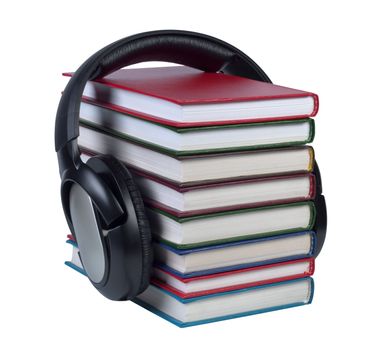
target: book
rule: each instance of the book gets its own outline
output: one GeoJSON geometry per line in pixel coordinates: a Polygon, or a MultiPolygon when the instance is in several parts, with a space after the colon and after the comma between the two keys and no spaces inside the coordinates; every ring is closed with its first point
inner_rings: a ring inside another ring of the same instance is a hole
{"type": "Polygon", "coordinates": [[[297,174],[288,176],[284,176],[227,181],[223,183],[213,183],[188,186],[183,186],[140,172],[131,172],[135,181],[141,192],[144,200],[147,205],[160,209],[177,217],[185,217],[232,210],[304,201],[313,199],[315,195],[315,178],[313,174],[297,174]]]}
{"type": "Polygon", "coordinates": [[[106,154],[111,154],[129,166],[180,183],[193,183],[209,181],[213,182],[224,181],[235,178],[261,177],[265,176],[294,173],[309,172],[313,169],[314,155],[312,147],[306,146],[278,148],[250,151],[240,151],[220,153],[211,153],[199,155],[176,156],[165,151],[146,147],[134,142],[112,135],[107,134],[96,129],[82,126],[80,128],[80,135],[78,139],[78,144],[83,152],[106,154]]]}
{"type": "Polygon", "coordinates": [[[171,322],[180,327],[185,327],[255,314],[309,304],[312,302],[314,288],[313,279],[308,277],[298,279],[271,284],[212,294],[187,299],[183,299],[176,295],[164,289],[151,285],[141,294],[136,297],[134,301],[141,306],[171,322]]]}
{"type": "MultiPolygon", "coordinates": [[[[229,124],[303,118],[316,115],[318,108],[318,96],[312,93],[236,76],[219,73],[204,72],[193,68],[181,66],[163,67],[119,70],[103,78],[88,82],[84,90],[85,100],[100,105],[147,120],[151,120],[164,124],[181,127],[206,125],[229,124]]],[[[66,73],[66,77],[72,74],[66,73]]]]}
{"type": "Polygon", "coordinates": [[[314,226],[315,220],[315,207],[312,201],[307,202],[291,203],[288,204],[254,208],[250,208],[179,218],[158,209],[146,207],[146,213],[151,225],[151,230],[154,237],[159,240],[178,249],[186,249],[222,243],[262,237],[282,234],[291,232],[309,230],[314,226]]]}
{"type": "Polygon", "coordinates": [[[149,121],[88,103],[82,103],[80,111],[80,122],[85,125],[93,126],[105,132],[155,148],[164,149],[176,155],[197,154],[212,152],[222,152],[238,150],[244,150],[301,145],[312,142],[314,135],[314,121],[310,119],[261,123],[239,124],[219,126],[214,126],[183,128],[177,128],[149,121]]]}
{"type": "Polygon", "coordinates": [[[311,231],[305,231],[301,232],[295,232],[287,234],[247,240],[225,243],[188,249],[177,249],[167,244],[154,242],[155,263],[165,270],[182,277],[191,277],[198,276],[250,267],[259,266],[285,261],[311,257],[314,255],[317,238],[315,232],[311,231]]]}
{"type": "Polygon", "coordinates": [[[266,284],[279,282],[287,280],[305,277],[313,275],[314,271],[314,258],[308,258],[259,266],[246,268],[200,276],[184,278],[157,266],[153,270],[153,275],[151,283],[176,295],[183,299],[196,297],[216,293],[245,288],[266,284]]]}

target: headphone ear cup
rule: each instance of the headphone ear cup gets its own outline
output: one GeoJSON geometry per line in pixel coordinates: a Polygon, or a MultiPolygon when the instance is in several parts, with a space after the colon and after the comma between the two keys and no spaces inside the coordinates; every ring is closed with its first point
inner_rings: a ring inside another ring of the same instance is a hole
{"type": "MultiPolygon", "coordinates": [[[[108,183],[115,194],[121,201],[127,211],[127,215],[135,215],[138,227],[140,239],[141,257],[141,264],[140,269],[141,273],[139,286],[136,286],[136,295],[129,297],[130,299],[144,291],[148,287],[150,279],[153,261],[153,254],[151,232],[149,222],[146,215],[143,201],[139,190],[134,182],[132,177],[126,166],[114,157],[107,155],[99,155],[89,159],[87,165],[104,177],[104,180],[108,183]],[[129,201],[132,202],[134,213],[127,210],[129,201]]],[[[135,269],[132,265],[130,269],[135,269]]],[[[132,273],[135,271],[128,271],[132,273]]]]}
{"type": "Polygon", "coordinates": [[[130,173],[123,163],[113,157],[111,157],[106,159],[109,164],[125,183],[127,187],[134,206],[139,228],[141,239],[142,256],[143,258],[141,282],[139,289],[139,294],[143,292],[148,287],[150,280],[153,262],[153,258],[152,239],[149,221],[146,215],[144,203],[141,194],[130,173]]]}

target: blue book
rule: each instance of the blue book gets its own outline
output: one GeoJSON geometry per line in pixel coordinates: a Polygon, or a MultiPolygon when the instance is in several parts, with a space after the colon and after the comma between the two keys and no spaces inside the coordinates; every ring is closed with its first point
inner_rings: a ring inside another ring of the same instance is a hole
{"type": "Polygon", "coordinates": [[[188,299],[183,299],[168,291],[151,285],[141,294],[133,300],[134,302],[159,316],[180,327],[186,327],[256,314],[310,304],[313,298],[314,285],[311,277],[253,287],[207,295],[188,299]]]}
{"type": "Polygon", "coordinates": [[[221,244],[210,246],[188,249],[177,249],[164,243],[155,243],[155,261],[162,269],[176,275],[181,278],[193,277],[240,269],[250,267],[260,266],[274,263],[311,257],[314,253],[316,244],[316,234],[312,231],[304,231],[287,234],[221,244]]]}

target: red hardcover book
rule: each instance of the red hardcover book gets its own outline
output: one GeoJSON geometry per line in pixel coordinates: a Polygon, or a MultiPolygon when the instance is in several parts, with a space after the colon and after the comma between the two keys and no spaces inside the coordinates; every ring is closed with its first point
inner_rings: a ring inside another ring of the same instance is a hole
{"type": "MultiPolygon", "coordinates": [[[[208,73],[188,67],[180,66],[166,67],[131,69],[123,69],[115,72],[103,78],[88,83],[84,92],[84,99],[88,102],[158,123],[178,127],[186,127],[234,124],[307,118],[316,115],[318,108],[318,99],[317,94],[221,73],[208,73]]],[[[65,73],[67,77],[73,73],[65,73]]]]}
{"type": "Polygon", "coordinates": [[[183,278],[159,267],[154,268],[153,276],[151,283],[176,295],[184,299],[196,297],[216,293],[240,289],[299,278],[305,277],[313,275],[315,266],[313,258],[307,258],[260,266],[200,276],[194,277],[183,278]]]}
{"type": "Polygon", "coordinates": [[[164,179],[142,171],[135,170],[131,171],[143,195],[144,202],[150,206],[160,209],[177,217],[186,217],[232,210],[291,203],[315,199],[316,181],[314,174],[310,173],[268,177],[260,178],[251,178],[212,183],[195,184],[179,184],[175,182],[164,179]],[[165,189],[177,198],[177,203],[181,198],[185,204],[187,200],[184,194],[187,193],[198,196],[198,201],[200,201],[200,196],[204,196],[204,201],[209,195],[215,199],[212,203],[197,207],[197,210],[193,204],[193,209],[180,209],[170,205],[169,196],[166,192],[165,189]],[[272,191],[267,197],[263,196],[263,185],[272,186],[272,191]],[[285,191],[278,189],[280,183],[291,192],[287,196],[285,191]],[[257,191],[262,192],[262,200],[256,196],[255,189],[259,185],[257,191]],[[230,189],[226,196],[218,191],[230,189]],[[243,198],[242,191],[246,192],[250,199],[243,198]],[[220,200],[220,204],[216,205],[215,201],[217,195],[220,200]],[[158,189],[155,184],[161,185],[158,189]],[[295,185],[299,183],[304,185],[295,185]],[[163,196],[160,195],[164,192],[163,196]]]}

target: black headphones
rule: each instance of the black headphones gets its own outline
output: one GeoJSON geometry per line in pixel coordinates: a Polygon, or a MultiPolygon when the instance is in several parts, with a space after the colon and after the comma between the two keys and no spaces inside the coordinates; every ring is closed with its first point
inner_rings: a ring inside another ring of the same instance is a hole
{"type": "MultiPolygon", "coordinates": [[[[163,61],[181,64],[209,72],[220,72],[271,83],[270,79],[257,64],[241,51],[225,42],[210,36],[193,32],[173,30],[163,30],[143,33],[124,38],[109,45],[94,54],[81,65],[69,81],[62,95],[57,111],[55,131],[55,148],[58,158],[60,175],[62,180],[61,191],[62,204],[69,227],[78,244],[81,262],[92,284],[106,297],[113,300],[130,300],[148,287],[153,259],[150,228],[145,213],[142,198],[127,169],[123,164],[111,155],[94,156],[85,163],[81,162],[77,139],[79,132],[79,113],[82,95],[87,81],[97,79],[128,65],[148,61],[163,61]]],[[[320,231],[325,233],[324,221],[320,231]]]]}

